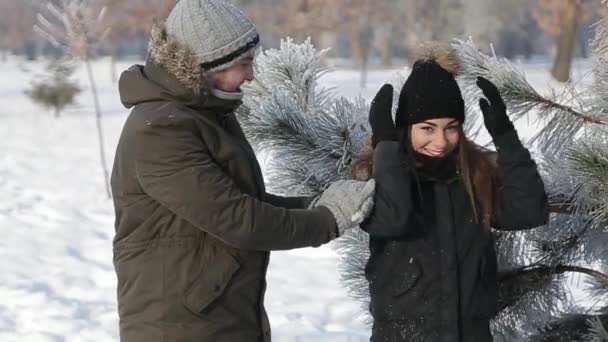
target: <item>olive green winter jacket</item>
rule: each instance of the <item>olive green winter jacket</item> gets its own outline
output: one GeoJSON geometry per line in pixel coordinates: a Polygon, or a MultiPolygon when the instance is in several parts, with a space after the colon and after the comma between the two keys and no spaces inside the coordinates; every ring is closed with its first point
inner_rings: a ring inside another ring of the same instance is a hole
{"type": "Polygon", "coordinates": [[[270,328],[264,308],[265,277],[269,259],[269,251],[321,245],[336,237],[336,224],[330,211],[323,207],[306,210],[309,198],[284,198],[267,194],[258,162],[234,115],[240,101],[223,100],[207,94],[203,77],[185,49],[181,47],[160,29],[153,33],[150,56],[145,66],[136,65],[123,73],[120,82],[121,101],[132,110],[125,124],[117,149],[112,175],[112,186],[116,215],[116,233],[114,241],[114,263],[118,281],[117,290],[121,341],[126,342],[148,342],[155,341],[178,342],[270,341],[270,328]]]}

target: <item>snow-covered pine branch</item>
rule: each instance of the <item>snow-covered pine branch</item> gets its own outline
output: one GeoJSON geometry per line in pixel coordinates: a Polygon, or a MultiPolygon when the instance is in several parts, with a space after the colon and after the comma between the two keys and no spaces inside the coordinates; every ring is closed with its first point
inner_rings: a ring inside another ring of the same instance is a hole
{"type": "Polygon", "coordinates": [[[509,114],[516,120],[534,113],[538,119],[546,122],[543,129],[535,136],[532,142],[539,141],[541,149],[549,154],[555,153],[568,145],[583,129],[606,129],[608,125],[608,116],[603,109],[594,104],[591,97],[585,92],[579,91],[573,86],[567,86],[561,91],[553,89],[546,95],[539,94],[530,84],[523,73],[508,60],[480,52],[472,41],[455,40],[452,44],[460,59],[462,70],[458,80],[469,108],[476,108],[478,99],[481,95],[480,91],[476,84],[477,77],[482,76],[493,82],[499,89],[509,110],[509,114]]]}

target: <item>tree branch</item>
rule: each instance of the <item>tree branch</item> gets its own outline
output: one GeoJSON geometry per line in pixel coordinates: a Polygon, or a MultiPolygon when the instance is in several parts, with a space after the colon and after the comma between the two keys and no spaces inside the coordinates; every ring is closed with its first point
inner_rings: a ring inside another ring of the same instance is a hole
{"type": "Polygon", "coordinates": [[[595,117],[577,111],[572,108],[555,102],[541,96],[538,100],[540,104],[547,107],[561,110],[577,117],[581,119],[585,122],[592,123],[600,125],[608,126],[608,119],[597,119],[596,117],[600,117],[600,114],[595,117]]]}
{"type": "Polygon", "coordinates": [[[512,280],[519,277],[525,276],[536,275],[541,277],[549,275],[560,274],[571,272],[578,273],[582,273],[592,277],[602,283],[608,285],[608,275],[585,267],[572,265],[558,265],[554,266],[540,265],[529,265],[516,270],[504,272],[500,272],[499,277],[499,282],[512,280]]]}

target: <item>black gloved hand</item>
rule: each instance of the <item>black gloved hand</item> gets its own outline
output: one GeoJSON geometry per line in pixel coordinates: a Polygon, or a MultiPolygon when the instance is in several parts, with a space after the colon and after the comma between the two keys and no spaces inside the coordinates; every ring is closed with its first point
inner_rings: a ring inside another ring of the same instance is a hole
{"type": "Polygon", "coordinates": [[[496,86],[488,80],[480,76],[477,79],[476,83],[487,99],[482,98],[478,101],[483,115],[485,125],[490,135],[495,138],[515,129],[506,112],[506,107],[496,86]]]}
{"type": "Polygon", "coordinates": [[[380,141],[397,141],[398,137],[398,132],[393,121],[392,116],[393,87],[388,84],[384,84],[375,96],[370,106],[369,120],[372,130],[372,146],[374,149],[380,141]]]}

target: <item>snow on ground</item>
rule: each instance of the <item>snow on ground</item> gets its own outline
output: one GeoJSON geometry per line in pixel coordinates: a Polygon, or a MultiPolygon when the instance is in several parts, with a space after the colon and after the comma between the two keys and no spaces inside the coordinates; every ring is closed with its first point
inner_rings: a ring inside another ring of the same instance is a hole
{"type": "MultiPolygon", "coordinates": [[[[85,91],[78,98],[78,105],[66,110],[61,118],[55,119],[52,114],[32,104],[23,93],[32,79],[42,68],[42,63],[28,63],[14,58],[0,65],[0,200],[0,341],[10,342],[47,341],[118,341],[115,290],[115,276],[112,264],[113,207],[106,195],[100,165],[91,93],[85,91]]],[[[350,299],[340,285],[337,269],[338,257],[330,246],[273,253],[268,273],[268,289],[266,304],[273,329],[273,340],[280,342],[316,341],[357,342],[369,340],[369,329],[357,316],[360,312],[359,304],[350,299]]],[[[106,155],[111,164],[116,144],[127,112],[120,104],[116,87],[109,76],[109,63],[103,60],[95,63],[94,68],[102,100],[106,155]]],[[[369,100],[384,81],[391,78],[395,70],[369,71],[367,88],[359,89],[359,73],[355,70],[337,70],[323,78],[322,84],[336,88],[337,93],[349,97],[360,94],[369,100]]],[[[522,65],[534,85],[542,89],[548,84],[548,65],[522,65]]],[[[524,137],[534,133],[535,126],[519,122],[518,128],[524,137]]],[[[85,71],[81,68],[76,75],[82,87],[88,87],[85,71]]],[[[131,63],[120,63],[118,70],[126,69],[131,63]]]]}

